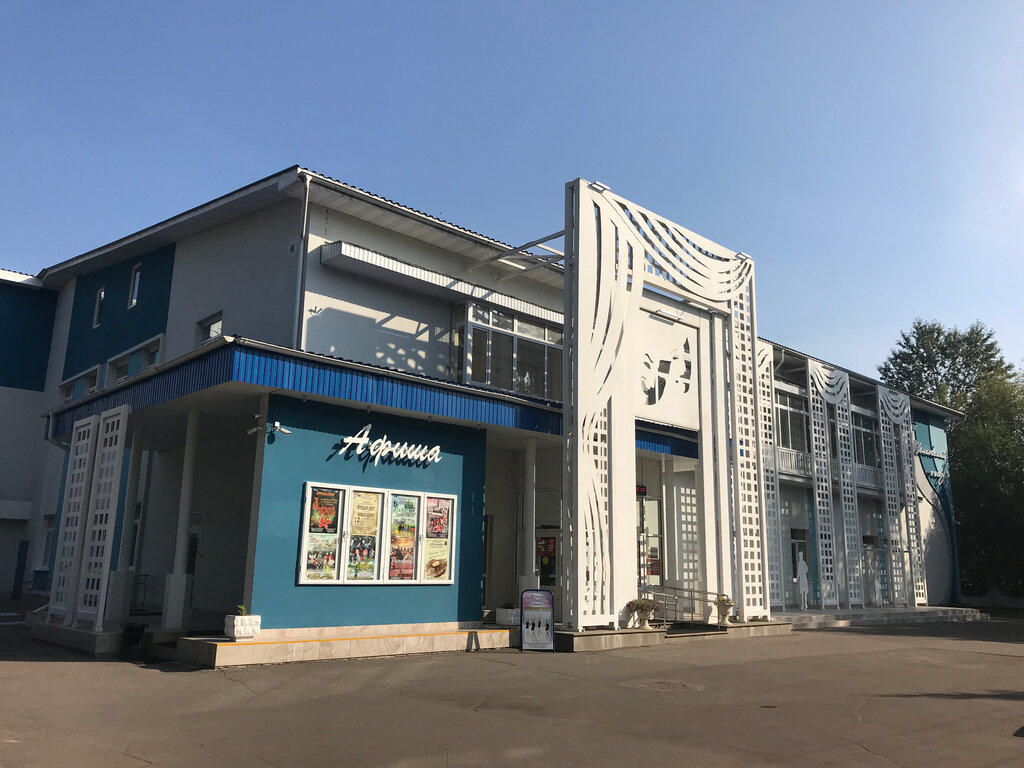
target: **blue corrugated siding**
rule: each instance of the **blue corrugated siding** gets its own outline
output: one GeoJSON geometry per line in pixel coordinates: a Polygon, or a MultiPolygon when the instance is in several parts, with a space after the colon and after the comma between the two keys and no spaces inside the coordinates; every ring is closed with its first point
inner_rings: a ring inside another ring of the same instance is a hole
{"type": "Polygon", "coordinates": [[[450,390],[431,383],[397,379],[375,371],[347,369],[309,360],[298,360],[282,355],[254,349],[235,349],[233,380],[251,384],[405,410],[484,424],[511,427],[554,434],[561,434],[561,414],[522,404],[489,399],[485,396],[450,390]]]}
{"type": "Polygon", "coordinates": [[[435,383],[403,380],[370,370],[356,370],[256,349],[231,345],[221,347],[154,376],[96,399],[71,408],[55,416],[53,435],[69,435],[76,420],[125,404],[135,411],[231,381],[305,394],[321,396],[461,420],[484,425],[504,426],[550,434],[561,434],[561,414],[524,404],[490,399],[485,396],[448,389],[435,383]]]}
{"type": "Polygon", "coordinates": [[[74,407],[55,416],[53,435],[58,436],[70,434],[75,421],[125,404],[130,406],[132,412],[194,393],[231,380],[233,348],[223,347],[196,358],[132,385],[126,386],[109,394],[74,407]]]}
{"type": "Polygon", "coordinates": [[[698,444],[693,441],[659,433],[651,432],[637,428],[635,432],[635,445],[636,449],[677,456],[698,458],[698,444]]]}

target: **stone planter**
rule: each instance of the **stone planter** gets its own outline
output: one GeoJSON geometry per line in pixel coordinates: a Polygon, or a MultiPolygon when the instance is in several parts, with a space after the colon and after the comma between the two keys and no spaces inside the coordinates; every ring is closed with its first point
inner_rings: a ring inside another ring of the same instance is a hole
{"type": "Polygon", "coordinates": [[[520,622],[520,609],[516,608],[498,608],[496,611],[496,624],[500,626],[519,626],[520,622]]]}
{"type": "Polygon", "coordinates": [[[718,624],[721,628],[727,625],[733,608],[735,607],[735,603],[731,601],[727,602],[716,602],[715,605],[718,611],[718,624]]]}
{"type": "Polygon", "coordinates": [[[653,613],[643,612],[637,612],[638,626],[639,629],[651,629],[649,621],[653,613]]]}
{"type": "Polygon", "coordinates": [[[234,640],[248,640],[253,638],[259,633],[261,626],[261,615],[226,615],[224,621],[224,634],[228,637],[234,640]]]}

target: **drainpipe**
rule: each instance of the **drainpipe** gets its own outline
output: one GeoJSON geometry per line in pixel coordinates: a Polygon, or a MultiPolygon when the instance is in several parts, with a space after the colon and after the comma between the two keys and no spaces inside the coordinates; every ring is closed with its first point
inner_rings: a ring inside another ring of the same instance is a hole
{"type": "Polygon", "coordinates": [[[308,245],[308,224],[309,202],[311,178],[309,174],[300,171],[299,175],[304,181],[303,207],[302,222],[300,236],[301,249],[298,257],[297,289],[295,305],[295,323],[293,348],[301,351],[303,347],[302,342],[303,317],[305,309],[306,270],[308,245]]]}

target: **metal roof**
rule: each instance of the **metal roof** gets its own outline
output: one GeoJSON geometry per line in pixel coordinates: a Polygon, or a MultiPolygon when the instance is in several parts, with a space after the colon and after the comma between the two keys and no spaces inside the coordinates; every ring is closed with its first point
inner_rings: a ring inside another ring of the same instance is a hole
{"type": "MultiPolygon", "coordinates": [[[[760,336],[759,340],[770,344],[776,347],[808,359],[811,359],[837,370],[841,370],[854,377],[875,386],[883,386],[898,391],[902,391],[879,380],[809,354],[760,336]]],[[[911,399],[912,403],[925,410],[960,418],[964,416],[963,412],[948,407],[925,398],[905,392],[911,399]]]]}
{"type": "MultiPolygon", "coordinates": [[[[514,247],[502,242],[316,172],[295,165],[120,239],[44,269],[37,275],[46,287],[56,287],[81,274],[139,255],[248,215],[254,214],[289,200],[302,200],[304,193],[304,176],[310,176],[310,201],[478,261],[514,247]]],[[[531,271],[529,278],[561,287],[562,279],[559,269],[531,271]]],[[[523,262],[498,261],[495,265],[510,276],[525,269],[523,262]]]]}

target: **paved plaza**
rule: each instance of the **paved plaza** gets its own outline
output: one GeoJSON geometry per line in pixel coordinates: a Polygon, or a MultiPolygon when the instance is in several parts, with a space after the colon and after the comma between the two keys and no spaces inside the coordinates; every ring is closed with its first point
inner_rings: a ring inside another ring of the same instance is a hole
{"type": "Polygon", "coordinates": [[[589,654],[522,654],[506,651],[201,670],[139,659],[97,660],[27,639],[26,626],[0,626],[0,761],[2,768],[122,766],[277,766],[281,768],[403,768],[415,766],[789,766],[1024,766],[1024,621],[996,620],[981,623],[912,625],[793,633],[782,637],[680,641],[657,647],[589,654]]]}

